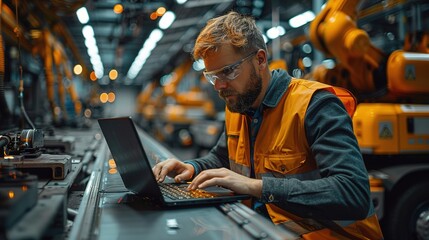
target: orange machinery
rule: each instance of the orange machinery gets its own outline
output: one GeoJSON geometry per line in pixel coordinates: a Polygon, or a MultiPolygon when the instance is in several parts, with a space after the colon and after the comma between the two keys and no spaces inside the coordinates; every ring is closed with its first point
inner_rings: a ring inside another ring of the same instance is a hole
{"type": "Polygon", "coordinates": [[[191,73],[192,61],[190,58],[185,60],[182,64],[175,68],[168,79],[163,83],[154,82],[150,83],[140,95],[137,104],[138,107],[137,112],[141,112],[145,121],[150,123],[151,129],[159,140],[165,141],[172,145],[189,146],[193,145],[192,135],[189,131],[189,126],[197,121],[204,119],[212,118],[215,114],[214,106],[201,87],[201,81],[197,75],[193,76],[189,76],[186,74],[191,73]]]}
{"type": "Polygon", "coordinates": [[[68,120],[69,117],[66,110],[65,103],[66,99],[65,92],[67,91],[74,106],[75,116],[80,117],[82,106],[72,81],[72,75],[70,63],[63,46],[48,29],[44,29],[40,34],[34,36],[37,43],[34,49],[34,51],[42,57],[44,63],[47,89],[47,95],[51,110],[54,124],[57,124],[63,120],[68,120]],[[57,93],[59,101],[59,107],[55,99],[55,85],[57,85],[57,93]],[[56,72],[56,77],[53,76],[56,72]]]}
{"type": "MultiPolygon", "coordinates": [[[[387,1],[373,6],[369,9],[358,11],[359,0],[330,0],[310,25],[310,37],[312,44],[328,57],[335,58],[337,65],[331,69],[320,66],[313,71],[312,78],[315,80],[347,88],[355,94],[359,103],[353,118],[353,127],[367,167],[370,173],[371,192],[378,216],[381,221],[384,234],[387,239],[427,239],[429,226],[429,172],[429,77],[426,72],[429,67],[428,36],[427,32],[419,33],[422,37],[417,41],[410,41],[411,37],[407,38],[403,48],[387,54],[373,45],[367,33],[356,26],[359,16],[370,15],[393,9],[413,9],[417,4],[426,4],[421,1],[387,1]]],[[[416,36],[413,32],[407,36],[416,36]]]]}

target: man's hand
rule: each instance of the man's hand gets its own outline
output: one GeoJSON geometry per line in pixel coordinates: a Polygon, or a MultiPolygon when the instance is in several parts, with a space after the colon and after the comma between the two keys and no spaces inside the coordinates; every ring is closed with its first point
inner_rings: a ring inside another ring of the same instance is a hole
{"type": "Polygon", "coordinates": [[[188,188],[191,189],[203,188],[211,186],[218,185],[229,189],[237,193],[244,194],[248,194],[260,198],[262,194],[262,180],[249,178],[234,172],[228,169],[224,168],[218,169],[212,169],[203,171],[198,175],[194,178],[192,182],[188,188]]]}
{"type": "Polygon", "coordinates": [[[153,167],[152,170],[157,182],[162,182],[164,181],[166,176],[173,177],[176,182],[180,182],[191,179],[193,175],[195,170],[191,164],[186,164],[176,159],[167,159],[167,160],[160,162],[153,167]]]}

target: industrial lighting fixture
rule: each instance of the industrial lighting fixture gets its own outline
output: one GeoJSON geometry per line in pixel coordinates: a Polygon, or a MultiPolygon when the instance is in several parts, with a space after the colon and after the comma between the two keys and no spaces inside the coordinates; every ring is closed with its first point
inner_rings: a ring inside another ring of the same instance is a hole
{"type": "MultiPolygon", "coordinates": [[[[103,64],[100,57],[98,48],[96,43],[94,31],[91,25],[87,24],[89,21],[89,17],[87,9],[84,7],[77,9],[76,13],[78,20],[84,25],[82,29],[82,33],[85,39],[85,44],[87,48],[87,52],[90,58],[90,61],[92,65],[94,71],[97,78],[101,78],[104,74],[104,71],[103,64]]],[[[90,76],[90,77],[92,81],[92,76],[90,76]]]]}
{"type": "Polygon", "coordinates": [[[187,0],[177,0],[175,1],[179,4],[183,4],[187,2],[187,0]]]}
{"type": "Polygon", "coordinates": [[[285,27],[280,26],[277,26],[273,27],[269,29],[268,29],[266,33],[268,38],[273,39],[277,38],[278,37],[283,36],[286,32],[284,28],[285,27]]]}
{"type": "Polygon", "coordinates": [[[156,14],[159,16],[163,16],[166,12],[166,8],[164,7],[160,7],[156,10],[156,14]]]}
{"type": "Polygon", "coordinates": [[[118,75],[118,71],[116,69],[112,69],[109,73],[109,78],[113,81],[117,79],[118,75]]]}
{"type": "Polygon", "coordinates": [[[89,40],[93,40],[94,35],[94,31],[92,27],[93,26],[87,25],[85,25],[82,29],[82,33],[86,40],[91,39],[89,40]]]}
{"type": "Polygon", "coordinates": [[[96,81],[97,79],[97,78],[94,71],[93,70],[90,74],[90,80],[92,81],[96,81]]]}
{"type": "Polygon", "coordinates": [[[102,93],[101,93],[99,98],[101,103],[106,103],[108,100],[108,94],[104,92],[102,93]]]}
{"type": "Polygon", "coordinates": [[[161,18],[158,24],[161,29],[166,29],[170,27],[174,21],[176,17],[176,15],[171,11],[167,11],[161,18]]]}
{"type": "Polygon", "coordinates": [[[115,6],[114,4],[113,11],[113,12],[117,14],[121,14],[122,13],[124,9],[122,5],[123,4],[116,4],[115,6]]]}
{"type": "Polygon", "coordinates": [[[81,24],[85,24],[89,22],[89,16],[86,8],[84,7],[80,7],[82,8],[79,8],[76,12],[77,17],[81,24]]]}
{"type": "Polygon", "coordinates": [[[306,23],[310,22],[315,18],[315,14],[311,11],[307,11],[305,12],[300,14],[294,17],[289,20],[289,25],[293,28],[297,28],[306,24],[306,23]]]}
{"type": "Polygon", "coordinates": [[[97,78],[101,78],[104,74],[104,70],[103,66],[99,52],[94,35],[94,31],[91,25],[85,25],[82,30],[82,33],[85,39],[85,44],[87,48],[87,52],[90,58],[90,61],[95,72],[97,78]]]}
{"type": "Polygon", "coordinates": [[[73,69],[74,74],[76,75],[80,75],[82,73],[83,69],[81,65],[80,64],[76,64],[73,69]]]}
{"type": "Polygon", "coordinates": [[[115,100],[116,96],[114,92],[109,92],[107,96],[108,96],[108,100],[107,101],[111,103],[113,103],[115,100]]]}
{"type": "Polygon", "coordinates": [[[142,68],[145,63],[147,59],[150,55],[152,50],[156,47],[157,43],[163,36],[163,32],[159,29],[154,29],[151,33],[148,38],[143,45],[128,71],[127,75],[128,79],[134,79],[138,74],[142,68]]]}
{"type": "Polygon", "coordinates": [[[159,25],[159,29],[154,29],[146,40],[132,64],[130,68],[127,73],[127,78],[131,80],[135,78],[141,70],[147,59],[150,56],[151,52],[156,46],[163,36],[163,33],[161,29],[165,29],[169,28],[174,21],[176,17],[174,13],[170,11],[166,11],[162,16],[158,24],[159,25]]]}
{"type": "Polygon", "coordinates": [[[150,19],[154,21],[155,20],[159,17],[158,16],[156,12],[152,12],[150,15],[150,19]]]}

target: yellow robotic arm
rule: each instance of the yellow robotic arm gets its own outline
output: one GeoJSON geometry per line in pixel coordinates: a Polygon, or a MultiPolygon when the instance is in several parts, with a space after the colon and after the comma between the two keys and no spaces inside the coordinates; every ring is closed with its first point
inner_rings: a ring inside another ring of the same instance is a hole
{"type": "Polygon", "coordinates": [[[65,91],[67,90],[73,102],[76,116],[80,116],[81,112],[81,104],[78,98],[76,91],[72,82],[72,75],[67,56],[63,46],[51,33],[48,29],[44,29],[40,35],[36,36],[38,39],[34,51],[42,57],[44,64],[46,81],[47,95],[52,113],[53,120],[56,124],[61,120],[67,120],[67,113],[65,107],[65,91]],[[56,100],[56,92],[60,103],[60,106],[57,105],[56,100]],[[67,83],[66,87],[64,84],[64,75],[65,76],[67,83]],[[57,110],[58,106],[61,111],[57,110]],[[56,83],[58,87],[55,87],[56,83]]]}
{"type": "Polygon", "coordinates": [[[165,85],[164,88],[164,94],[167,96],[171,96],[176,97],[177,93],[176,89],[177,87],[183,79],[183,78],[186,74],[191,68],[192,67],[192,63],[191,59],[186,59],[183,63],[174,69],[172,78],[169,84],[165,85]]]}
{"type": "Polygon", "coordinates": [[[310,25],[310,38],[315,47],[320,50],[328,56],[335,57],[347,71],[349,74],[348,78],[353,88],[360,92],[370,92],[375,90],[375,85],[373,77],[373,72],[378,68],[380,63],[385,57],[382,52],[371,44],[368,34],[364,31],[357,28],[356,24],[357,12],[357,6],[360,0],[329,0],[325,7],[316,17],[310,25]]]}

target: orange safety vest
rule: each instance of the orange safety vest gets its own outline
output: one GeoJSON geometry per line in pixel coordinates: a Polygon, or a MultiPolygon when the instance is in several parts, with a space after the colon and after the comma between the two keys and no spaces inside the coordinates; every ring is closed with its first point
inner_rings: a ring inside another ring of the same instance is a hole
{"type": "MultiPolygon", "coordinates": [[[[304,121],[307,108],[315,91],[323,89],[332,92],[341,99],[351,117],[356,107],[356,101],[352,94],[344,89],[333,87],[319,82],[297,79],[292,79],[289,87],[276,107],[265,110],[263,123],[260,127],[254,148],[254,169],[256,178],[261,179],[266,174],[273,175],[280,178],[290,174],[308,175],[307,179],[317,179],[312,175],[312,171],[317,169],[316,162],[312,155],[306,139],[304,121]]],[[[251,171],[248,125],[245,115],[233,113],[226,109],[226,129],[229,161],[231,170],[246,176],[250,177],[251,171]]],[[[383,239],[378,221],[374,212],[364,220],[348,221],[334,221],[343,229],[360,239],[383,239]]],[[[272,221],[276,224],[289,225],[298,219],[291,214],[269,202],[266,207],[272,221]]],[[[320,239],[321,235],[325,239],[340,239],[341,235],[334,237],[335,233],[326,228],[308,233],[302,232],[302,238],[307,239],[320,239]]]]}

